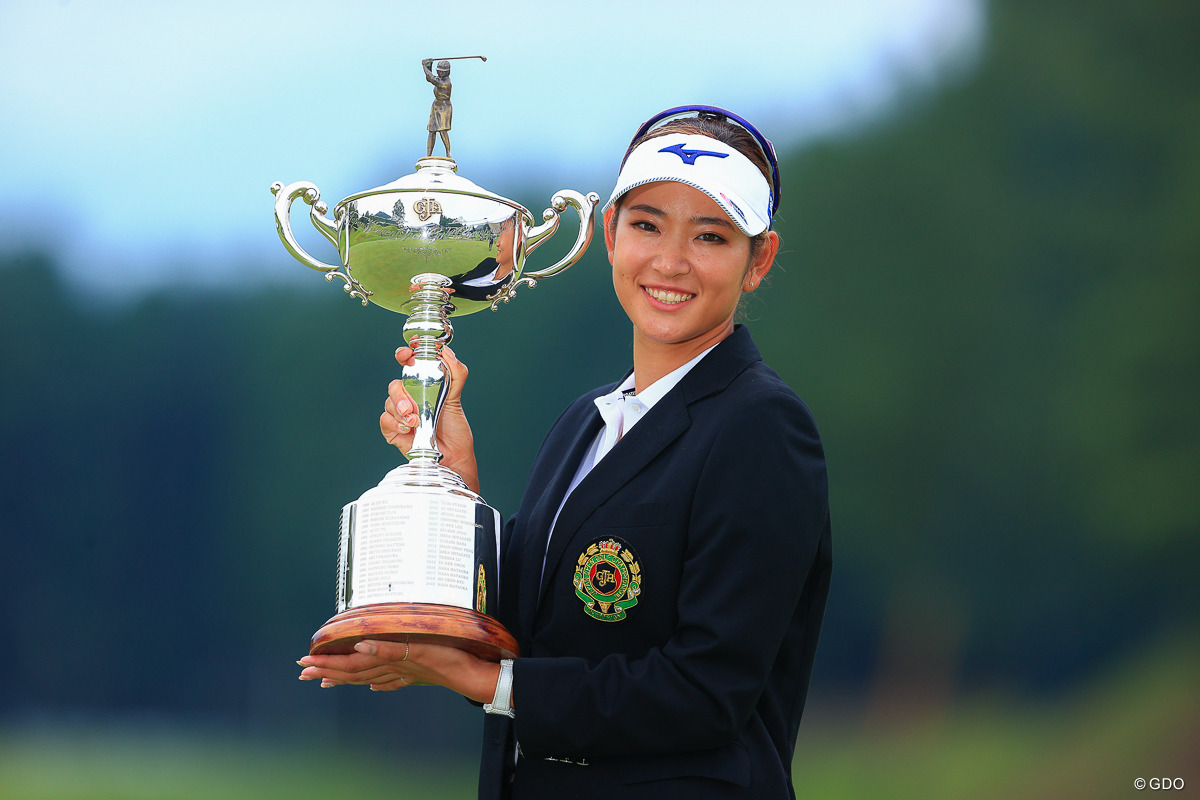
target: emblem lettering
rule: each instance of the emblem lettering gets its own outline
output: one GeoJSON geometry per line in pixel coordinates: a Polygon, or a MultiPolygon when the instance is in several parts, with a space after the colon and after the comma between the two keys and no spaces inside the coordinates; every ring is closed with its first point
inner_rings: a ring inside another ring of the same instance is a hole
{"type": "Polygon", "coordinates": [[[603,590],[612,585],[616,584],[614,577],[614,570],[610,569],[599,569],[595,571],[595,576],[593,580],[593,585],[603,590]]]}
{"type": "Polygon", "coordinates": [[[431,198],[422,198],[415,203],[413,208],[422,222],[426,221],[435,214],[440,214],[444,212],[438,200],[431,198]]]}
{"type": "Polygon", "coordinates": [[[584,604],[584,612],[594,619],[607,622],[614,622],[624,620],[629,609],[637,605],[642,589],[642,578],[640,564],[626,543],[613,539],[608,539],[592,543],[578,558],[573,580],[576,595],[584,604]]]}

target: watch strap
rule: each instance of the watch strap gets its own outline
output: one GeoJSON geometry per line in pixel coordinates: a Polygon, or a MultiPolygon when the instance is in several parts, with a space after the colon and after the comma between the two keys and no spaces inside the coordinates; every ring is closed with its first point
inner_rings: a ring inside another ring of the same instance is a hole
{"type": "Polygon", "coordinates": [[[516,717],[511,705],[511,701],[513,677],[513,659],[501,659],[500,664],[500,671],[492,703],[483,704],[483,710],[487,713],[507,716],[511,718],[516,717]]]}

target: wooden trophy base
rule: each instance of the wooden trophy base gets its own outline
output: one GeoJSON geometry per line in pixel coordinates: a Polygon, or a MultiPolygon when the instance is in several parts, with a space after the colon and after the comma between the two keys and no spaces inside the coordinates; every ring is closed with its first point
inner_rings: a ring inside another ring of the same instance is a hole
{"type": "Polygon", "coordinates": [[[421,603],[380,603],[349,609],[334,616],[313,635],[309,654],[318,655],[351,653],[357,641],[368,639],[402,642],[426,642],[455,647],[471,653],[482,659],[497,662],[504,658],[517,658],[518,646],[514,637],[495,619],[468,609],[444,605],[421,603]]]}

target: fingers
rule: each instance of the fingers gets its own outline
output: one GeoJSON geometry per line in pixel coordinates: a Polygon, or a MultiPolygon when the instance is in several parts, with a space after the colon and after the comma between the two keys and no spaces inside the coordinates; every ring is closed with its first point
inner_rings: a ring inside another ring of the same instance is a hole
{"type": "Polygon", "coordinates": [[[460,393],[463,383],[468,378],[469,371],[466,365],[458,359],[456,355],[448,345],[442,347],[441,353],[445,364],[450,374],[452,383],[452,390],[456,388],[460,393]]]}
{"type": "Polygon", "coordinates": [[[326,683],[339,684],[350,684],[359,685],[393,681],[400,677],[395,668],[387,665],[381,665],[370,669],[355,671],[347,671],[307,667],[301,672],[299,679],[307,681],[321,679],[323,687],[326,683]]]}
{"type": "MultiPolygon", "coordinates": [[[[341,685],[366,685],[373,691],[393,691],[419,684],[405,676],[389,673],[370,679],[360,679],[348,680],[335,677],[320,677],[320,688],[331,688],[341,685]]],[[[318,676],[311,676],[302,674],[299,679],[305,681],[316,680],[318,676]]]]}
{"type": "Polygon", "coordinates": [[[402,346],[395,351],[395,357],[398,363],[402,366],[412,366],[415,361],[415,353],[412,347],[402,346]]]}
{"type": "MultiPolygon", "coordinates": [[[[418,426],[419,419],[417,406],[399,378],[390,382],[384,410],[380,417],[380,430],[386,441],[404,450],[410,443],[407,438],[418,426]]],[[[450,378],[450,389],[446,401],[449,406],[456,407],[465,381],[469,373],[466,365],[459,361],[451,347],[443,346],[441,350],[442,358],[450,378]]],[[[412,367],[416,362],[415,353],[412,347],[402,346],[395,351],[395,359],[402,367],[412,367]]]]}
{"type": "Polygon", "coordinates": [[[357,653],[367,656],[372,656],[379,660],[394,663],[408,661],[414,649],[419,649],[421,645],[412,645],[407,641],[395,642],[383,640],[368,639],[357,642],[354,647],[357,653]]]}
{"type": "Polygon", "coordinates": [[[416,404],[404,389],[402,382],[397,378],[389,384],[389,392],[384,411],[380,417],[380,430],[386,441],[404,450],[407,449],[409,442],[407,438],[417,426],[418,420],[416,404]]]}
{"type": "Polygon", "coordinates": [[[416,424],[417,418],[417,407],[415,402],[408,393],[400,379],[394,379],[389,383],[387,400],[385,402],[385,410],[392,414],[399,422],[411,426],[416,424]]]}
{"type": "Polygon", "coordinates": [[[297,664],[307,669],[316,669],[321,671],[354,674],[374,669],[386,662],[369,654],[355,652],[345,655],[308,655],[298,661],[297,664]]]}
{"type": "Polygon", "coordinates": [[[335,656],[307,656],[297,662],[303,669],[298,679],[306,681],[320,680],[322,689],[340,685],[368,685],[388,692],[415,683],[412,677],[401,672],[400,664],[407,659],[409,646],[405,643],[373,642],[358,644],[354,653],[335,656]]]}
{"type": "MultiPolygon", "coordinates": [[[[452,348],[444,344],[440,351],[444,362],[451,376],[452,381],[459,384],[468,377],[468,369],[457,357],[452,348]]],[[[414,366],[416,358],[414,349],[410,346],[400,346],[395,352],[396,361],[402,366],[414,366]]]]}
{"type": "Polygon", "coordinates": [[[303,681],[319,681],[322,689],[342,685],[367,685],[374,691],[392,691],[413,686],[444,686],[481,703],[493,694],[495,686],[497,665],[486,662],[458,648],[425,642],[414,643],[373,640],[364,640],[357,643],[352,654],[333,656],[306,656],[297,663],[304,668],[299,677],[303,681]]]}
{"type": "Polygon", "coordinates": [[[403,385],[403,381],[395,379],[389,383],[388,396],[385,402],[385,413],[391,416],[395,421],[397,427],[406,433],[417,425],[418,419],[416,404],[408,394],[403,385]]]}

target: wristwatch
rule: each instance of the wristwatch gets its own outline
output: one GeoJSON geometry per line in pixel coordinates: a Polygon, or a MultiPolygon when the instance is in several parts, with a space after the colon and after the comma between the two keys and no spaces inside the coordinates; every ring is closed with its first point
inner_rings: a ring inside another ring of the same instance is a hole
{"type": "Polygon", "coordinates": [[[511,706],[511,700],[513,676],[513,659],[501,659],[500,664],[500,672],[497,682],[494,696],[491,703],[485,703],[482,708],[486,713],[502,715],[512,718],[516,716],[511,706]]]}

